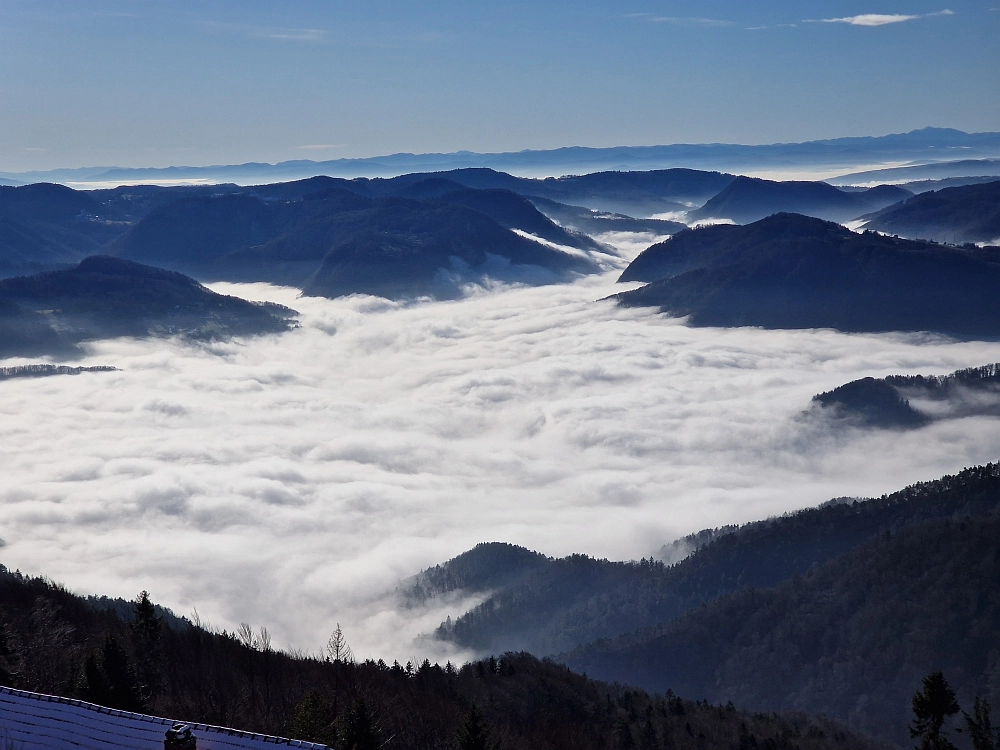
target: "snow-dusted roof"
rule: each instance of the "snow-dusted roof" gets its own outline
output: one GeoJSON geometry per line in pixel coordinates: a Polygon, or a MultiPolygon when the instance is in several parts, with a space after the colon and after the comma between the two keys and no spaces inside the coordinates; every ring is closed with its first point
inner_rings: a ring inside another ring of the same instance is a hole
{"type": "MultiPolygon", "coordinates": [[[[111,709],[76,700],[7,688],[0,688],[0,747],[55,750],[163,750],[165,733],[174,724],[175,720],[111,709]]],[[[325,745],[287,739],[201,724],[188,723],[197,738],[197,750],[276,750],[278,746],[306,750],[328,750],[325,745]]]]}

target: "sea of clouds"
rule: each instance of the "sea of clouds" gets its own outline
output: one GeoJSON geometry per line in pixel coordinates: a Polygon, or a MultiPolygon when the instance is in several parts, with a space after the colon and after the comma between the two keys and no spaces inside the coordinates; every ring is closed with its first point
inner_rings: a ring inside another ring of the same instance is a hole
{"type": "Polygon", "coordinates": [[[556,556],[576,552],[621,559],[653,555],[665,542],[701,528],[753,520],[844,496],[876,495],[1000,457],[1000,419],[973,417],[945,421],[912,433],[835,432],[800,417],[813,395],[860,377],[904,373],[943,373],[1000,360],[998,344],[909,335],[847,335],[834,332],[693,328],[647,309],[620,309],[603,297],[618,290],[614,272],[565,285],[471,290],[464,300],[400,304],[374,298],[299,299],[295,290],[260,285],[213,285],[219,291],[289,304],[300,311],[301,328],[282,335],[208,346],[169,340],[117,340],[95,343],[81,365],[114,364],[122,371],[0,382],[3,482],[0,486],[0,563],[62,582],[77,592],[132,597],[141,589],[182,615],[196,611],[215,627],[267,626],[277,644],[318,652],[339,621],[358,657],[445,657],[412,640],[470,602],[440,602],[425,611],[399,611],[390,593],[400,580],[484,541],[510,541],[556,556]]]}

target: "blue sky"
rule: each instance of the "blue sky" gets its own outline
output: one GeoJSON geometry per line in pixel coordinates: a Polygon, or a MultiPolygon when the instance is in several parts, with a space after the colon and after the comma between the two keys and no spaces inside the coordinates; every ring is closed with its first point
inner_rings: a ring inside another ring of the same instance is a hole
{"type": "Polygon", "coordinates": [[[836,2],[741,1],[497,2],[462,0],[336,2],[45,0],[0,0],[0,171],[93,165],[154,166],[367,156],[402,151],[494,151],[579,145],[601,146],[714,141],[758,143],[899,132],[930,125],[977,131],[1000,129],[1000,0],[847,0],[836,2]]]}

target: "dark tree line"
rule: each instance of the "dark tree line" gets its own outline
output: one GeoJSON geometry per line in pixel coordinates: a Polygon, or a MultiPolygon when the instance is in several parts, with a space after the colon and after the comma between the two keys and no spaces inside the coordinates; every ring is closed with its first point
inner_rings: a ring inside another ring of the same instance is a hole
{"type": "Polygon", "coordinates": [[[98,607],[48,581],[5,571],[0,569],[0,681],[14,687],[79,698],[114,707],[168,717],[320,742],[338,750],[411,749],[516,750],[625,750],[876,750],[879,746],[828,720],[799,715],[751,714],[727,707],[596,682],[555,663],[518,652],[461,665],[423,663],[387,664],[380,660],[354,661],[342,631],[331,640],[331,651],[322,657],[296,656],[272,649],[265,631],[214,632],[187,622],[168,627],[145,591],[134,600],[127,618],[98,607]]]}

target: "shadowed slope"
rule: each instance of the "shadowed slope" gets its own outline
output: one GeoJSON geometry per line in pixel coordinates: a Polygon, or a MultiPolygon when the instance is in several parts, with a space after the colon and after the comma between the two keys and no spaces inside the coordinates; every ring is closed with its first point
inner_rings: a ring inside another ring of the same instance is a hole
{"type": "Polygon", "coordinates": [[[654,306],[701,326],[761,326],[767,328],[833,328],[845,331],[931,331],[966,337],[994,337],[1000,335],[1000,267],[989,252],[887,237],[868,232],[859,235],[833,224],[790,214],[778,214],[745,227],[719,226],[683,233],[645,251],[622,276],[622,280],[670,274],[639,289],[614,295],[623,306],[654,306]]]}
{"type": "Polygon", "coordinates": [[[212,292],[189,277],[113,257],[91,256],[72,269],[0,280],[0,356],[71,353],[80,341],[124,336],[177,335],[205,339],[285,331],[290,326],[284,319],[293,312],[278,305],[262,305],[212,292]]]}

